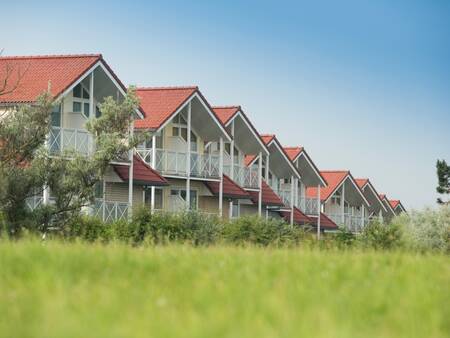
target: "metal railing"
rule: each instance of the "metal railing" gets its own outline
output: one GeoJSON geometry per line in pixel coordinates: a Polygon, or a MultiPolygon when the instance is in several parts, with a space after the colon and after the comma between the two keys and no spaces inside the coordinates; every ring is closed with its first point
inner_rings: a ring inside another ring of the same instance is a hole
{"type": "Polygon", "coordinates": [[[320,202],[318,198],[313,198],[303,197],[299,196],[298,201],[298,205],[296,206],[306,214],[309,215],[318,215],[319,210],[320,202]]]}
{"type": "Polygon", "coordinates": [[[38,207],[42,205],[43,201],[43,196],[41,195],[34,195],[36,196],[28,197],[25,201],[25,202],[28,208],[32,211],[36,209],[38,207]]]}
{"type": "MultiPolygon", "coordinates": [[[[156,149],[155,154],[155,169],[165,175],[186,176],[187,154],[186,152],[161,149],[156,149]]],[[[219,178],[219,164],[220,160],[218,155],[205,154],[191,153],[190,158],[190,176],[194,177],[209,178],[219,178]]],[[[152,149],[140,148],[135,150],[147,164],[152,165],[153,159],[152,149]]]]}
{"type": "Polygon", "coordinates": [[[119,220],[126,220],[128,217],[129,207],[128,203],[120,202],[105,201],[101,199],[96,199],[95,203],[93,207],[93,216],[101,219],[106,222],[111,222],[119,220]]]}
{"type": "Polygon", "coordinates": [[[93,153],[94,149],[94,144],[93,137],[87,130],[71,128],[51,127],[50,133],[48,141],[48,145],[50,153],[55,154],[59,154],[65,151],[74,151],[84,155],[89,155],[93,153]]]}
{"type": "MultiPolygon", "coordinates": [[[[233,167],[233,180],[237,183],[242,187],[249,188],[253,188],[255,189],[259,188],[259,176],[258,169],[256,168],[243,166],[235,164],[233,167]]],[[[231,177],[231,165],[224,165],[224,173],[231,177]]]]}
{"type": "Polygon", "coordinates": [[[327,214],[328,217],[335,222],[338,226],[342,226],[346,228],[348,230],[356,233],[361,232],[364,228],[369,222],[368,216],[363,218],[361,215],[358,215],[344,214],[342,218],[342,214],[327,214]]]}

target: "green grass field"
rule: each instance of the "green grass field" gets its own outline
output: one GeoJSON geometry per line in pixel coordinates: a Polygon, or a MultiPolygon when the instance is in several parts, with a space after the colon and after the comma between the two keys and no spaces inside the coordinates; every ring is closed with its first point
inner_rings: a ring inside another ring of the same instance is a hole
{"type": "Polygon", "coordinates": [[[16,243],[0,242],[0,337],[209,337],[393,337],[450,337],[450,262],[448,256],[417,255],[402,253],[344,252],[289,249],[229,248],[195,248],[179,246],[132,249],[126,246],[48,243],[21,241],[16,243]]]}

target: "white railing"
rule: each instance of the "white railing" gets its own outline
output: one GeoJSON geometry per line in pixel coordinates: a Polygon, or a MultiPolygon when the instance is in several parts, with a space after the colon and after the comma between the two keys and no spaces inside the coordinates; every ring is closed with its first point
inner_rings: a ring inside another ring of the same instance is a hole
{"type": "MultiPolygon", "coordinates": [[[[233,180],[237,183],[242,187],[248,188],[252,188],[256,189],[259,188],[259,184],[258,180],[259,176],[257,168],[249,167],[238,165],[234,165],[233,176],[233,180]]],[[[224,165],[224,173],[231,177],[231,165],[224,165]]]]}
{"type": "MultiPolygon", "coordinates": [[[[168,150],[160,149],[156,149],[155,154],[155,169],[165,175],[186,176],[187,154],[186,152],[168,150]]],[[[190,175],[194,177],[211,178],[219,178],[219,164],[220,160],[218,155],[205,154],[191,153],[190,162],[191,171],[190,175]]],[[[147,164],[152,165],[153,160],[152,149],[136,149],[136,151],[147,164]]]]}
{"type": "Polygon", "coordinates": [[[339,226],[343,226],[349,231],[357,233],[362,231],[365,226],[369,223],[369,219],[365,216],[363,221],[362,216],[358,215],[344,214],[343,218],[341,214],[327,214],[327,216],[331,219],[339,226]]]}
{"type": "Polygon", "coordinates": [[[129,207],[128,203],[119,202],[115,202],[105,201],[101,199],[97,199],[93,207],[93,216],[101,218],[104,222],[111,222],[119,220],[126,220],[128,217],[129,207]]]}
{"type": "Polygon", "coordinates": [[[93,153],[94,147],[93,136],[85,130],[81,129],[68,128],[52,127],[50,133],[48,141],[48,145],[50,153],[55,154],[59,154],[65,151],[74,151],[84,155],[88,155],[93,153]]]}
{"type": "Polygon", "coordinates": [[[28,208],[32,211],[34,210],[41,205],[42,205],[43,201],[43,196],[41,195],[36,195],[26,199],[26,201],[25,201],[28,208]]]}
{"type": "Polygon", "coordinates": [[[283,189],[279,189],[281,190],[275,191],[281,199],[286,206],[290,206],[291,204],[291,191],[289,190],[283,189]]]}
{"type": "Polygon", "coordinates": [[[305,214],[310,215],[318,215],[319,205],[320,203],[318,198],[311,198],[299,196],[298,199],[298,203],[297,207],[305,213],[305,214]]]}

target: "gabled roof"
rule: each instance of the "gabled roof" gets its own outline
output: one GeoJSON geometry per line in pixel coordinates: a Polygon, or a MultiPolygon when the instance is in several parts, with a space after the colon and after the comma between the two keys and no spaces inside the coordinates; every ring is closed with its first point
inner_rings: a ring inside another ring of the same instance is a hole
{"type": "Polygon", "coordinates": [[[305,148],[298,146],[295,147],[283,147],[284,150],[290,159],[291,161],[295,161],[305,148]]]}
{"type": "Polygon", "coordinates": [[[395,211],[392,207],[386,195],[387,194],[379,194],[380,199],[383,201],[385,206],[395,215],[395,211]]]}
{"type": "Polygon", "coordinates": [[[157,129],[161,126],[186,102],[190,99],[192,95],[198,91],[198,87],[194,86],[188,86],[186,87],[151,87],[137,88],[136,92],[140,100],[140,105],[143,111],[144,119],[135,122],[135,127],[139,129],[157,129]]]}
{"type": "Polygon", "coordinates": [[[253,163],[257,156],[258,155],[246,155],[244,159],[244,162],[245,166],[249,166],[253,163]]]}
{"type": "MultiPolygon", "coordinates": [[[[362,191],[351,174],[348,170],[336,171],[322,171],[320,172],[322,176],[327,182],[327,186],[320,188],[320,198],[322,202],[326,202],[336,191],[346,179],[350,179],[356,189],[359,193],[368,206],[369,204],[362,191]]],[[[306,190],[306,195],[313,198],[317,196],[317,187],[308,187],[306,190]]]]}
{"type": "MultiPolygon", "coordinates": [[[[325,201],[334,194],[334,193],[343,181],[349,176],[350,172],[348,171],[320,171],[321,174],[327,182],[327,186],[321,188],[320,193],[320,197],[321,201],[325,201]]],[[[317,187],[308,187],[306,190],[306,195],[313,198],[317,197],[317,187]]]]}
{"type": "Polygon", "coordinates": [[[403,210],[401,211],[406,211],[406,210],[402,204],[400,200],[388,200],[392,208],[395,210],[399,207],[403,210]]]}
{"type": "MultiPolygon", "coordinates": [[[[337,224],[334,222],[323,213],[320,213],[320,227],[321,229],[330,230],[337,230],[338,228],[337,224]]],[[[310,218],[313,222],[312,224],[317,228],[318,218],[317,216],[309,216],[310,218]]]]}
{"type": "MultiPolygon", "coordinates": [[[[0,104],[7,104],[30,103],[35,102],[37,97],[50,88],[51,95],[56,98],[62,94],[93,67],[96,63],[101,62],[124,92],[126,88],[117,77],[103,59],[101,54],[81,54],[79,55],[54,55],[32,56],[20,56],[0,57],[0,79],[4,79],[8,75],[8,82],[5,89],[6,93],[0,96],[0,104]]],[[[4,86],[0,84],[0,89],[4,86]]]]}
{"type": "Polygon", "coordinates": [[[365,187],[367,186],[371,189],[373,193],[380,203],[385,212],[387,210],[383,202],[378,193],[368,178],[356,178],[355,181],[360,189],[364,192],[365,187]]]}
{"type": "MultiPolygon", "coordinates": [[[[138,155],[134,155],[133,160],[133,180],[135,183],[154,186],[160,186],[169,185],[168,181],[160,175],[157,171],[153,169],[141,159],[138,155]]],[[[129,166],[123,165],[113,165],[114,170],[121,179],[125,181],[129,181],[129,166]]]]}
{"type": "MultiPolygon", "coordinates": [[[[242,188],[229,177],[227,175],[223,175],[223,197],[227,198],[244,199],[250,199],[250,194],[242,188]]],[[[220,188],[220,182],[214,181],[206,181],[205,184],[209,189],[213,195],[218,196],[220,188]]]]}
{"type": "MultiPolygon", "coordinates": [[[[280,206],[280,207],[284,205],[283,201],[280,198],[270,187],[263,179],[262,184],[262,205],[267,206],[280,206]]],[[[251,201],[252,199],[253,203],[258,204],[259,195],[259,191],[248,191],[251,196],[251,201]]]]}
{"type": "MultiPolygon", "coordinates": [[[[313,224],[313,220],[307,216],[296,207],[294,207],[294,211],[293,218],[294,223],[300,225],[310,224],[312,225],[313,224]]],[[[291,212],[287,210],[284,210],[280,212],[280,213],[287,222],[290,222],[291,212]]]]}
{"type": "Polygon", "coordinates": [[[241,110],[241,106],[214,106],[213,109],[216,114],[221,122],[225,125],[241,110]]]}
{"type": "Polygon", "coordinates": [[[292,162],[294,162],[303,154],[307,161],[313,169],[314,171],[318,176],[324,185],[326,185],[326,183],[320,172],[305,150],[304,147],[300,146],[297,146],[293,147],[285,147],[283,148],[286,153],[292,162]]]}

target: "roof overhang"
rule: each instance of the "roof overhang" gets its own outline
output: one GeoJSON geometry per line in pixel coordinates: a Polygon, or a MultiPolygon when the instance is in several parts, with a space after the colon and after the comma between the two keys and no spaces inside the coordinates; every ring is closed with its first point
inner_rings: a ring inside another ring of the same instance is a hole
{"type": "Polygon", "coordinates": [[[247,154],[258,154],[261,152],[265,155],[269,155],[270,152],[258,133],[250,121],[240,108],[227,122],[225,126],[229,128],[234,128],[234,137],[235,142],[239,148],[247,154]],[[253,136],[250,141],[248,137],[249,134],[253,136]]]}
{"type": "MultiPolygon", "coordinates": [[[[345,188],[351,187],[355,189],[353,190],[357,193],[353,195],[359,196],[362,200],[366,207],[370,207],[370,203],[369,202],[366,198],[354,179],[351,175],[352,174],[347,174],[336,187],[329,195],[327,199],[324,200],[323,203],[327,203],[336,192],[345,184],[346,184],[345,188]],[[349,182],[348,184],[346,183],[349,182]]],[[[353,196],[347,194],[348,190],[347,188],[345,191],[346,192],[346,196],[344,197],[353,196]]]]}
{"type": "MultiPolygon", "coordinates": [[[[369,191],[373,198],[372,199],[377,201],[379,205],[380,205],[384,212],[387,212],[387,210],[383,202],[380,198],[379,195],[369,180],[367,180],[367,181],[361,189],[365,195],[366,190],[367,191],[369,191]]],[[[371,203],[371,206],[373,206],[373,203],[371,203]]]]}
{"type": "Polygon", "coordinates": [[[301,176],[298,170],[288,156],[281,145],[274,136],[271,141],[266,145],[270,152],[270,170],[279,178],[287,178],[291,176],[295,176],[296,178],[301,179],[301,176]]]}
{"type": "Polygon", "coordinates": [[[302,177],[302,182],[307,186],[315,186],[319,185],[324,188],[327,184],[317,168],[307,153],[303,148],[301,151],[292,162],[297,163],[298,170],[299,170],[302,177]]]}

